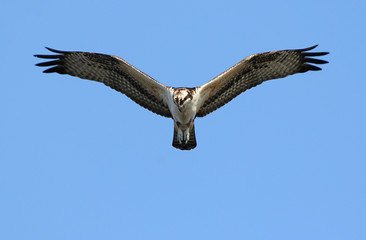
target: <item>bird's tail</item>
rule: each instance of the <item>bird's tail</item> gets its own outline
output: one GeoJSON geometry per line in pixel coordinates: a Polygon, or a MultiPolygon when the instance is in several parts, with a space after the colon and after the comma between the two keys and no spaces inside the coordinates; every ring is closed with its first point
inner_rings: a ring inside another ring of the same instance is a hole
{"type": "Polygon", "coordinates": [[[190,134],[188,142],[186,144],[184,143],[179,143],[177,136],[178,136],[176,128],[174,128],[174,129],[173,144],[172,142],[173,147],[177,148],[181,150],[190,150],[196,147],[197,146],[195,134],[195,131],[194,124],[190,131],[190,134]]]}

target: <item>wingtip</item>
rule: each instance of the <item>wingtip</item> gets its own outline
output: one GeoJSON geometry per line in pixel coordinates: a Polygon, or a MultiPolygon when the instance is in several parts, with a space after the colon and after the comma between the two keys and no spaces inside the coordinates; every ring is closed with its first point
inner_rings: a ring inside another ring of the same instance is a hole
{"type": "Polygon", "coordinates": [[[35,65],[37,66],[47,66],[60,65],[62,62],[59,60],[55,60],[53,61],[42,62],[37,64],[35,65]]]}
{"type": "Polygon", "coordinates": [[[50,51],[56,53],[58,53],[63,54],[68,52],[65,51],[57,50],[49,47],[45,47],[46,49],[50,51]]]}
{"type": "Polygon", "coordinates": [[[306,51],[309,51],[316,48],[316,46],[317,48],[319,44],[317,44],[306,48],[300,49],[297,50],[302,52],[306,51]]]}
{"type": "Polygon", "coordinates": [[[62,66],[54,66],[54,67],[44,70],[43,73],[51,73],[55,72],[61,74],[66,74],[65,68],[62,66]]]}
{"type": "MultiPolygon", "coordinates": [[[[328,61],[320,59],[317,59],[305,57],[304,60],[305,62],[319,64],[325,64],[329,63],[328,61]]],[[[321,55],[316,55],[319,56],[321,55]]]]}
{"type": "Polygon", "coordinates": [[[323,69],[317,66],[305,63],[305,65],[304,63],[299,71],[301,73],[303,73],[309,71],[319,71],[323,69]]]}

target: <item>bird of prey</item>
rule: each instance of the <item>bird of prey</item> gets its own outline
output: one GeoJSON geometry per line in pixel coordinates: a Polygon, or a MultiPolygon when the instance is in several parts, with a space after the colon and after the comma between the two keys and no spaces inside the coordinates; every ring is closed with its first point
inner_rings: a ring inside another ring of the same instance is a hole
{"type": "Polygon", "coordinates": [[[195,134],[194,121],[196,117],[203,117],[221,107],[243,92],[268,80],[282,78],[292,74],[310,71],[317,71],[322,69],[312,64],[324,64],[328,61],[312,58],[328,54],[328,52],[308,52],[318,46],[316,45],[311,47],[300,49],[274,51],[256,54],[249,56],[202,86],[191,88],[182,87],[176,88],[163,85],[117,56],[103,54],[77,51],[63,51],[47,48],[51,52],[56,53],[51,55],[33,55],[38,58],[49,59],[49,61],[36,64],[37,66],[48,67],[44,72],[49,73],[55,72],[61,74],[66,74],[103,83],[108,86],[124,94],[143,107],[159,115],[174,119],[173,147],[183,150],[190,150],[197,146],[195,134]]]}

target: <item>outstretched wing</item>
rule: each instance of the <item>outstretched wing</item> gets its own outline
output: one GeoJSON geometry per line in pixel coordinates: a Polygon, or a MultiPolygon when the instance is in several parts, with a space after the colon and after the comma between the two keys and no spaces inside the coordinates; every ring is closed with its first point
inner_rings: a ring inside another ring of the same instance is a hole
{"type": "Polygon", "coordinates": [[[85,52],[61,51],[48,48],[47,49],[58,54],[56,55],[35,55],[35,57],[54,60],[37,64],[37,66],[50,66],[51,68],[45,70],[44,73],[50,73],[55,72],[61,74],[67,74],[81,78],[101,82],[110,87],[126,95],[131,99],[143,107],[148,109],[157,114],[167,117],[171,117],[171,114],[166,103],[164,96],[167,96],[167,87],[145,74],[128,63],[121,58],[109,55],[85,52]]]}
{"type": "Polygon", "coordinates": [[[309,63],[322,64],[328,63],[327,61],[311,58],[314,56],[322,56],[328,54],[328,52],[306,52],[313,49],[318,45],[307,48],[292,50],[284,50],[262,53],[249,56],[212,80],[198,88],[201,98],[200,107],[196,117],[202,117],[216,110],[230,101],[239,94],[268,80],[282,78],[297,73],[301,73],[309,71],[317,71],[322,69],[309,63]]]}

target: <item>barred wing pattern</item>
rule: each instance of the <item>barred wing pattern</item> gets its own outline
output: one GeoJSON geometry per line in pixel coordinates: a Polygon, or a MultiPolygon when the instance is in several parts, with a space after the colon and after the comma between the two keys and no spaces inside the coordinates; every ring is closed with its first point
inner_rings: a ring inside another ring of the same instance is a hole
{"type": "Polygon", "coordinates": [[[120,58],[109,55],[85,52],[61,51],[48,48],[55,55],[34,55],[37,57],[50,60],[35,65],[49,68],[43,72],[48,73],[55,72],[61,74],[66,74],[100,82],[124,94],[143,107],[165,117],[173,118],[174,124],[173,146],[182,150],[190,150],[197,146],[193,120],[197,117],[202,117],[221,107],[243,92],[268,80],[286,77],[293,74],[321,70],[316,64],[324,64],[328,61],[312,58],[328,54],[328,52],[308,52],[318,46],[316,45],[308,48],[291,50],[282,50],[251,55],[238,63],[206,84],[195,88],[180,88],[168,87],[158,82],[120,58]]]}
{"type": "Polygon", "coordinates": [[[209,82],[200,87],[199,90],[202,96],[200,108],[196,116],[198,117],[202,117],[212,112],[221,107],[243,92],[262,83],[262,82],[273,79],[282,78],[297,73],[301,73],[309,71],[317,71],[322,69],[309,63],[322,64],[328,63],[327,61],[311,58],[313,56],[322,56],[328,54],[328,52],[307,52],[318,46],[316,45],[308,48],[292,50],[285,50],[275,51],[251,55],[232,67],[209,82]]]}
{"type": "Polygon", "coordinates": [[[67,74],[81,78],[101,82],[110,87],[126,95],[131,99],[143,107],[153,112],[162,116],[171,118],[172,117],[168,107],[163,97],[166,93],[167,89],[168,88],[134,67],[122,59],[114,56],[103,54],[84,52],[62,51],[46,48],[49,50],[58,54],[54,55],[34,55],[39,58],[49,59],[53,60],[37,64],[37,66],[41,66],[52,67],[45,70],[44,73],[50,73],[55,72],[61,74],[67,74]]]}

